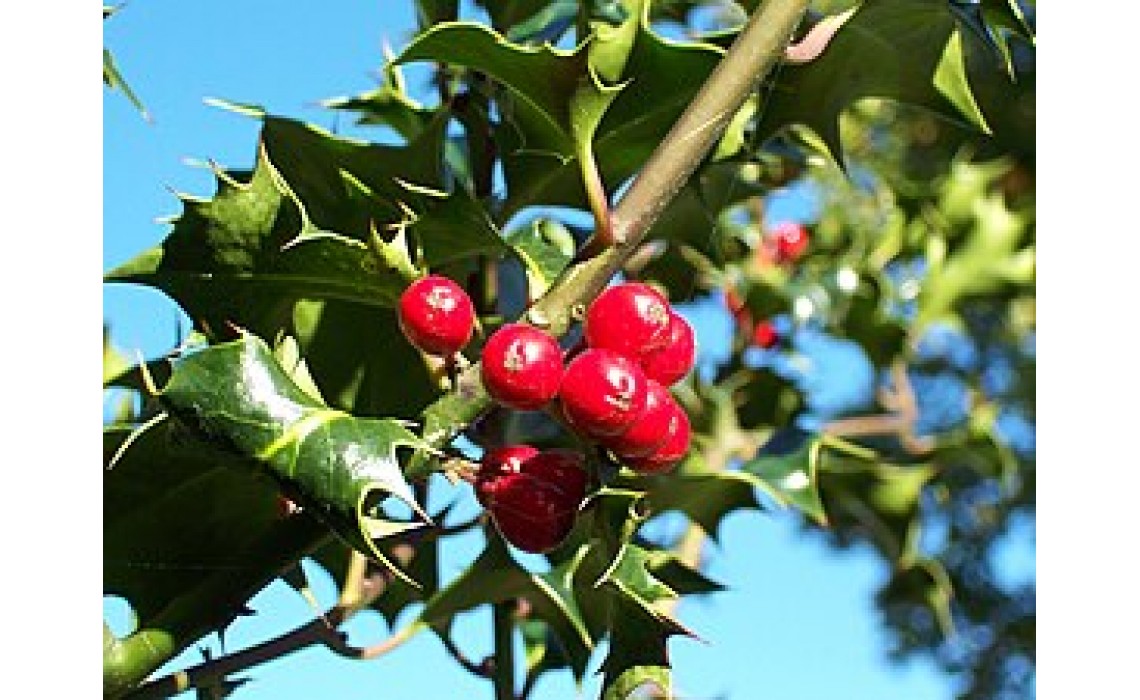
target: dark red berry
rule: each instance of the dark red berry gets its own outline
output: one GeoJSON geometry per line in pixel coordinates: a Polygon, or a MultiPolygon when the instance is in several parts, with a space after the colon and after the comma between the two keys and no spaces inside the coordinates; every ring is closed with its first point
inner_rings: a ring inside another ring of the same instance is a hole
{"type": "Polygon", "coordinates": [[[505,325],[493,333],[483,348],[481,359],[481,377],[488,394],[502,405],[518,410],[533,410],[541,408],[557,394],[563,374],[562,351],[552,337],[535,328],[522,324],[513,323],[505,325]]]}
{"type": "MultiPolygon", "coordinates": [[[[506,540],[519,549],[533,553],[549,552],[563,542],[573,528],[576,513],[569,511],[559,512],[555,515],[538,520],[523,515],[511,508],[502,507],[491,510],[492,519],[497,528],[506,540]]],[[[545,504],[557,499],[550,490],[541,487],[527,491],[528,503],[537,508],[546,508],[545,504]]]]}
{"type": "Polygon", "coordinates": [[[559,391],[563,412],[569,422],[585,436],[593,438],[616,435],[626,430],[644,411],[648,383],[643,372],[636,362],[611,350],[590,348],[575,357],[566,368],[559,391]]]}
{"type": "Polygon", "coordinates": [[[607,288],[588,307],[585,320],[585,337],[589,347],[608,349],[636,360],[643,354],[662,346],[667,342],[670,318],[669,304],[663,296],[651,287],[641,283],[623,283],[607,288]]]}
{"type": "Polygon", "coordinates": [[[647,378],[668,386],[674,384],[686,375],[692,367],[695,359],[695,340],[693,331],[689,323],[679,314],[671,313],[667,344],[642,356],[640,364],[647,378]]]}
{"type": "Polygon", "coordinates": [[[487,450],[484,454],[474,486],[477,498],[481,505],[487,507],[493,499],[494,492],[503,477],[520,472],[522,463],[539,454],[538,450],[530,445],[521,444],[503,446],[487,450]]]}
{"type": "Polygon", "coordinates": [[[540,452],[527,445],[513,445],[489,452],[485,457],[477,484],[477,492],[499,530],[512,545],[529,552],[542,552],[550,550],[562,542],[572,529],[580,503],[585,495],[587,480],[583,456],[575,451],[559,449],[540,452]]]}
{"type": "Polygon", "coordinates": [[[643,457],[634,457],[622,459],[624,463],[632,469],[642,474],[658,474],[670,471],[687,453],[690,445],[691,429],[689,418],[683,409],[674,401],[672,405],[668,437],[651,453],[643,457]]]}
{"type": "Polygon", "coordinates": [[[771,321],[764,320],[757,323],[753,329],[752,338],[752,343],[760,348],[769,349],[775,346],[779,339],[779,335],[771,321]]]}
{"type": "Polygon", "coordinates": [[[799,223],[787,221],[776,225],[769,230],[769,235],[775,243],[777,261],[785,263],[795,262],[803,255],[809,244],[809,235],[806,228],[799,223]]]}
{"type": "Polygon", "coordinates": [[[645,457],[655,451],[667,439],[674,420],[675,400],[666,387],[654,380],[648,380],[645,408],[641,416],[625,431],[619,435],[603,439],[603,445],[621,458],[645,457]]]}
{"type": "Polygon", "coordinates": [[[471,300],[463,288],[450,279],[437,275],[431,275],[412,282],[401,295],[397,309],[399,324],[404,334],[413,345],[425,353],[447,357],[455,354],[469,342],[474,328],[475,311],[471,300]]]}

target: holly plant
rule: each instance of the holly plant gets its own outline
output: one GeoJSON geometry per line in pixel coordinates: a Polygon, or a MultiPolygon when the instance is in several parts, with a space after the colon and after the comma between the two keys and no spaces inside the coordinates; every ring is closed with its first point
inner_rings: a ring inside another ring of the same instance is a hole
{"type": "MultiPolygon", "coordinates": [[[[104,591],[129,603],[136,625],[121,636],[104,627],[104,692],[107,697],[161,697],[186,689],[226,695],[252,665],[316,644],[364,664],[419,634],[435,636],[499,700],[527,697],[544,674],[601,672],[603,698],[678,697],[668,649],[699,636],[677,614],[677,603],[733,584],[711,579],[701,549],[732,513],[776,509],[796,511],[806,535],[839,547],[866,544],[889,565],[876,600],[897,655],[925,654],[964,677],[967,697],[1014,697],[1032,687],[1035,629],[1033,586],[1011,590],[994,576],[991,553],[1013,518],[1034,513],[1034,3],[1015,0],[764,0],[508,0],[472,3],[416,0],[418,31],[385,57],[376,89],[321,104],[400,138],[354,139],[251,105],[227,104],[260,126],[249,169],[216,169],[212,197],[186,197],[162,242],[105,273],[106,284],[144,285],[162,291],[193,321],[193,331],[167,354],[135,363],[106,335],[103,386],[129,398],[104,423],[104,591]],[[302,559],[323,569],[340,587],[338,603],[281,637],[166,675],[155,671],[209,633],[223,634],[255,594],[279,578],[306,593],[302,559]],[[457,615],[480,608],[492,609],[493,655],[471,659],[452,635],[457,615]],[[395,631],[372,648],[351,645],[340,626],[364,609],[379,612],[395,631]],[[439,570],[439,549],[448,538],[473,532],[484,542],[455,577],[439,570]],[[432,94],[410,95],[403,72],[412,65],[430,69],[432,94]],[[815,202],[798,220],[777,215],[789,192],[815,202]],[[667,513],[686,525],[668,536],[652,524],[667,513]],[[524,639],[525,659],[514,657],[515,632],[524,639]]],[[[134,98],[105,58],[104,77],[134,98]]]]}

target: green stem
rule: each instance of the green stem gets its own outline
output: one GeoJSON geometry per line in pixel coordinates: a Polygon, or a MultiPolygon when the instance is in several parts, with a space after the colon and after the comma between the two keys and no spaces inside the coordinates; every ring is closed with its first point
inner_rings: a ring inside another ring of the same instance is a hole
{"type": "MultiPolygon", "coordinates": [[[[633,180],[630,188],[611,213],[612,237],[621,241],[596,256],[569,266],[547,293],[532,306],[522,320],[558,338],[566,333],[584,308],[599,293],[644,240],[654,222],[700,164],[759,80],[778,62],[810,0],[768,0],[759,7],[694,98],[633,180]]],[[[425,439],[437,446],[448,444],[462,426],[454,421],[439,421],[437,404],[449,402],[454,413],[457,394],[449,394],[430,407],[425,414],[425,439]]],[[[461,413],[472,421],[492,405],[482,388],[474,390],[461,413]]],[[[460,374],[459,386],[481,386],[479,362],[474,364],[460,374]]],[[[422,460],[415,460],[407,476],[422,476],[429,470],[422,460]]]]}
{"type": "Polygon", "coordinates": [[[513,608],[513,600],[493,604],[493,613],[495,660],[493,679],[494,683],[496,700],[516,700],[514,692],[514,682],[515,678],[514,669],[513,636],[514,625],[512,616],[513,608]]]}

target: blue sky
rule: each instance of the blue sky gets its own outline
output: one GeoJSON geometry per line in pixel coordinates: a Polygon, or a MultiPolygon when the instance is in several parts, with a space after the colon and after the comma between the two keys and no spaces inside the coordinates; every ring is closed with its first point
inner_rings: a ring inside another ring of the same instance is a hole
{"type": "MultiPolygon", "coordinates": [[[[357,134],[345,118],[313,106],[317,100],[371,89],[385,41],[398,48],[407,38],[414,21],[411,2],[274,2],[263,0],[179,2],[134,0],[105,24],[104,43],[113,51],[121,72],[155,118],[148,124],[120,93],[103,92],[103,268],[108,269],[161,240],[167,227],[155,220],[180,211],[172,190],[208,197],[213,189],[211,172],[185,161],[213,159],[225,167],[249,167],[254,153],[258,122],[203,104],[208,96],[259,104],[272,111],[357,134]]],[[[687,698],[772,698],[783,700],[941,700],[953,697],[953,682],[925,663],[890,665],[871,596],[888,574],[883,563],[859,547],[838,555],[814,538],[800,537],[791,513],[740,513],[726,520],[719,545],[709,549],[710,575],[729,586],[729,591],[682,604],[678,613],[707,642],[671,641],[677,688],[687,698]]],[[[490,685],[463,672],[430,634],[423,634],[391,654],[371,662],[350,662],[317,648],[254,668],[246,674],[256,680],[234,694],[236,699],[328,697],[442,698],[490,696],[490,685]]],[[[176,337],[180,314],[158,291],[120,285],[104,285],[103,311],[119,346],[151,356],[170,348],[176,337]]],[[[310,620],[313,613],[304,599],[277,583],[254,599],[255,616],[238,621],[226,636],[227,649],[237,649],[310,620]]],[[[490,613],[484,609],[462,617],[458,624],[460,644],[476,659],[490,651],[490,613]]],[[[456,575],[476,553],[481,535],[470,535],[450,545],[442,561],[444,579],[456,575]]],[[[388,632],[379,617],[364,613],[347,625],[351,641],[365,645],[381,640],[388,632]]],[[[570,676],[554,675],[538,683],[534,698],[574,697],[570,676]]],[[[694,313],[699,342],[712,351],[721,319],[709,311],[694,313]]],[[[330,580],[310,566],[321,605],[332,605],[336,594],[330,580]]],[[[1033,556],[1013,547],[1011,577],[1033,566],[1033,556]]],[[[470,507],[472,497],[462,485],[449,494],[470,507]]],[[[583,698],[596,695],[596,678],[583,687],[583,698]]],[[[195,662],[199,654],[192,649],[174,663],[195,662]]],[[[122,608],[113,602],[106,609],[118,621],[122,608]]],[[[411,72],[412,90],[421,86],[411,72]]],[[[218,654],[215,638],[206,645],[218,654]]]]}

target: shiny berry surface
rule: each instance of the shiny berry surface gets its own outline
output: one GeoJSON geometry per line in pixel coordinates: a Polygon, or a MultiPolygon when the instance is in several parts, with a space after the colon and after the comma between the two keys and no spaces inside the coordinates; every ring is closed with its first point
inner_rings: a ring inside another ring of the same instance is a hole
{"type": "Polygon", "coordinates": [[[471,300],[463,288],[450,279],[437,275],[431,275],[419,279],[410,284],[401,295],[397,307],[398,320],[403,333],[413,345],[425,353],[442,356],[453,356],[469,342],[474,328],[475,311],[471,300]]]}
{"type": "Polygon", "coordinates": [[[647,381],[643,372],[636,362],[611,350],[590,348],[578,355],[567,365],[559,392],[563,412],[568,421],[583,435],[595,438],[620,434],[632,425],[644,411],[647,389],[647,381]]]}
{"type": "Polygon", "coordinates": [[[491,451],[485,456],[476,485],[480,500],[488,509],[496,526],[507,541],[525,551],[538,553],[550,550],[563,541],[572,528],[587,485],[584,457],[580,453],[563,449],[539,451],[527,445],[511,445],[491,451]]]}
{"type": "Polygon", "coordinates": [[[666,439],[651,453],[642,457],[623,458],[624,463],[632,469],[642,474],[658,474],[670,471],[689,451],[691,435],[691,425],[688,417],[681,406],[674,401],[671,409],[670,426],[666,439]]]}
{"type": "Polygon", "coordinates": [[[683,317],[676,313],[671,313],[667,341],[665,345],[642,356],[640,363],[646,377],[667,386],[673,385],[685,376],[693,366],[696,348],[693,329],[683,317]]]}
{"type": "Polygon", "coordinates": [[[603,439],[603,445],[621,458],[643,457],[652,453],[667,440],[675,418],[676,402],[666,387],[654,380],[648,380],[645,408],[640,418],[621,434],[603,439]]]}
{"type": "Polygon", "coordinates": [[[640,359],[641,355],[661,347],[667,342],[670,319],[669,304],[663,296],[651,287],[641,283],[623,283],[605,289],[587,308],[585,320],[585,336],[588,347],[608,349],[634,359],[640,359]]]}
{"type": "Polygon", "coordinates": [[[518,410],[533,410],[541,408],[557,394],[563,374],[562,351],[552,337],[535,328],[522,324],[507,324],[493,333],[483,348],[481,359],[481,377],[488,394],[500,404],[518,410]]]}
{"type": "Polygon", "coordinates": [[[514,474],[518,474],[521,470],[522,464],[539,453],[537,449],[529,445],[523,444],[513,444],[494,448],[486,451],[480,464],[480,468],[475,481],[475,490],[477,498],[481,505],[487,507],[492,499],[494,491],[502,478],[514,474]]]}

